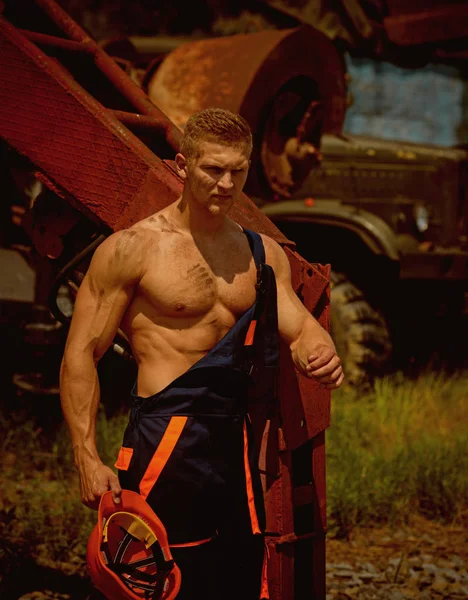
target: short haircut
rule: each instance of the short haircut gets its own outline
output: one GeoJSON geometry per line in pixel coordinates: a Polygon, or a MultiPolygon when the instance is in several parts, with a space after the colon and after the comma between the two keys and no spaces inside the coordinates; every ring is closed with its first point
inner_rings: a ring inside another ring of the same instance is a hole
{"type": "Polygon", "coordinates": [[[225,109],[217,108],[206,108],[191,115],[186,123],[180,149],[181,154],[188,160],[196,159],[200,154],[199,145],[203,142],[211,142],[229,146],[240,147],[245,146],[250,156],[252,148],[252,134],[249,125],[245,119],[239,115],[225,109]]]}

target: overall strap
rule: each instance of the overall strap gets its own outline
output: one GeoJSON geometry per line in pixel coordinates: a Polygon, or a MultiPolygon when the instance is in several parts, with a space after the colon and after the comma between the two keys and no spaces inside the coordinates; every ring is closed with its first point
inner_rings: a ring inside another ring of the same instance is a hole
{"type": "Polygon", "coordinates": [[[244,371],[252,373],[257,356],[264,368],[272,367],[276,368],[279,349],[277,327],[276,281],[272,267],[265,263],[265,250],[261,236],[257,233],[244,228],[257,268],[257,297],[251,323],[244,343],[244,371]],[[260,349],[261,359],[258,354],[260,349]]]}
{"type": "Polygon", "coordinates": [[[250,373],[253,365],[254,343],[257,323],[263,311],[264,305],[265,295],[262,283],[262,276],[264,272],[265,264],[265,252],[261,236],[257,233],[243,227],[243,231],[246,236],[253,256],[257,271],[256,294],[256,300],[252,319],[244,343],[245,357],[244,370],[250,373]]]}
{"type": "Polygon", "coordinates": [[[257,269],[259,269],[260,264],[265,263],[265,251],[262,239],[258,233],[245,228],[243,228],[244,234],[246,235],[257,269]]]}

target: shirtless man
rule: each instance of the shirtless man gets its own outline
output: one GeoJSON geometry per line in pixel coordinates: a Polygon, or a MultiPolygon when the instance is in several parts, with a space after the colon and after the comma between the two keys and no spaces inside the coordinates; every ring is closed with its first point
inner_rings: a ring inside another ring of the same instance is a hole
{"type": "MultiPolygon", "coordinates": [[[[165,430],[174,427],[194,433],[186,439],[209,437],[211,446],[215,447],[221,419],[206,424],[199,414],[217,413],[219,406],[226,406],[226,416],[239,415],[240,437],[245,429],[241,396],[244,383],[236,339],[240,336],[247,346],[258,298],[259,258],[254,260],[252,247],[260,258],[264,247],[264,260],[277,282],[277,330],[290,347],[293,362],[301,373],[317,380],[330,390],[341,386],[344,375],[331,338],[300,302],[291,286],[289,262],[282,248],[268,236],[248,233],[226,215],[243,190],[249,169],[252,140],[249,126],[241,117],[220,109],[207,109],[192,116],[187,123],[180,151],[175,158],[177,169],[184,182],[181,198],[163,210],[125,230],[114,233],[98,247],[78,293],[61,369],[61,394],[63,410],[71,435],[80,482],[82,503],[96,510],[101,494],[110,489],[117,504],[122,486],[135,489],[144,496],[167,527],[171,519],[170,508],[164,506],[165,488],[148,481],[148,463],[165,430]],[[119,465],[120,482],[114,471],[99,459],[95,441],[95,424],[100,398],[96,365],[109,347],[119,326],[128,337],[138,366],[138,375],[133,393],[135,406],[123,444],[134,458],[119,465]],[[194,399],[189,410],[176,393],[180,387],[194,399]],[[142,458],[142,442],[156,437],[151,450],[142,458]],[[238,358],[227,364],[229,352],[238,358]],[[161,433],[155,424],[162,420],[161,433]],[[210,386],[217,389],[210,397],[210,386]]],[[[222,463],[217,466],[216,487],[207,481],[202,486],[207,495],[210,489],[217,503],[210,504],[210,498],[185,491],[178,494],[172,480],[168,484],[174,498],[190,495],[190,507],[180,507],[178,521],[168,528],[169,542],[194,542],[198,536],[210,538],[221,528],[216,522],[202,527],[203,517],[192,514],[186,526],[189,530],[196,521],[195,532],[178,531],[180,514],[199,507],[211,506],[206,515],[207,523],[227,497],[218,485],[220,480],[229,480],[222,463]]],[[[189,445],[184,456],[206,456],[189,445]]],[[[250,504],[252,524],[253,533],[261,533],[250,504]]],[[[186,583],[184,592],[184,568],[181,598],[192,598],[186,583]]],[[[216,448],[216,463],[221,453],[238,444],[233,438],[228,449],[216,448]]],[[[222,594],[213,590],[213,598],[227,597],[225,588],[222,594]]],[[[202,473],[216,470],[210,462],[202,473]]],[[[192,481],[198,478],[192,473],[186,477],[192,481]]]]}

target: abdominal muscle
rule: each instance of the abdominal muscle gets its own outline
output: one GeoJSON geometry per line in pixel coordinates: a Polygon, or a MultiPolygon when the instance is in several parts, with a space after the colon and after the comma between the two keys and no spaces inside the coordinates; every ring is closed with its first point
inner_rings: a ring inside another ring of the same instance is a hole
{"type": "Polygon", "coordinates": [[[137,386],[137,395],[141,397],[149,397],[159,392],[188,370],[211,350],[235,324],[236,320],[232,314],[223,314],[223,318],[216,318],[213,310],[203,318],[191,323],[192,319],[170,319],[175,322],[171,326],[166,318],[164,326],[158,325],[153,322],[134,324],[131,331],[125,331],[129,338],[138,367],[137,386]]]}

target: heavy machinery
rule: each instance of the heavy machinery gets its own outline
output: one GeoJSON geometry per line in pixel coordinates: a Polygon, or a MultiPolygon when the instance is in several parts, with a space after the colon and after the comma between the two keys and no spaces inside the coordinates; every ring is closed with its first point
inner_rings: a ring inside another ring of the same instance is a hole
{"type": "Polygon", "coordinates": [[[467,150],[401,142],[394,142],[342,134],[348,95],[348,77],[342,51],[353,49],[357,54],[395,61],[413,67],[451,55],[461,61],[467,52],[458,20],[466,18],[466,7],[431,4],[425,8],[396,6],[396,2],[380,3],[380,11],[373,10],[365,3],[345,3],[333,12],[327,2],[308,2],[300,8],[279,0],[270,4],[308,24],[295,27],[186,42],[149,63],[141,82],[151,98],[181,129],[192,112],[210,105],[236,110],[248,120],[254,133],[255,149],[246,191],[309,261],[332,265],[331,328],[350,383],[367,384],[374,377],[418,359],[426,362],[437,348],[448,359],[463,352],[460,340],[455,344],[453,332],[463,326],[468,289],[467,150]],[[451,33],[442,34],[434,25],[437,17],[452,23],[451,33]],[[414,37],[404,36],[405,27],[419,25],[414,37]]]}
{"type": "MultiPolygon", "coordinates": [[[[65,331],[74,297],[94,249],[110,232],[125,228],[177,199],[183,186],[174,169],[172,159],[179,146],[180,130],[94,41],[52,0],[12,0],[0,3],[0,131],[6,154],[15,158],[11,171],[11,196],[6,199],[8,210],[21,217],[21,222],[28,234],[36,279],[34,298],[16,296],[32,306],[28,342],[31,367],[41,355],[44,369],[57,370],[55,357],[60,345],[53,329],[61,322],[65,331]],[[13,189],[21,170],[27,179],[32,174],[42,185],[42,191],[26,200],[13,189]],[[69,298],[68,307],[57,298],[61,295],[69,298]],[[47,304],[56,320],[47,311],[47,304]]],[[[281,348],[281,375],[274,407],[258,404],[258,415],[254,423],[260,444],[259,461],[262,469],[267,515],[268,576],[271,600],[325,599],[325,544],[326,516],[324,435],[329,422],[330,393],[294,370],[288,349],[281,348]]],[[[233,210],[233,218],[247,227],[268,234],[283,245],[291,265],[293,287],[324,327],[329,327],[329,267],[308,263],[295,252],[294,245],[283,235],[246,195],[233,210]]],[[[51,387],[38,377],[21,379],[22,386],[51,393],[51,387]]],[[[7,257],[21,246],[13,236],[4,235],[7,257]]],[[[119,336],[113,348],[120,354],[130,355],[125,339],[119,336]]],[[[111,373],[120,371],[120,363],[111,362],[111,373]]]]}
{"type": "MultiPolygon", "coordinates": [[[[444,330],[460,327],[453,317],[450,323],[444,317],[466,313],[466,173],[466,153],[461,149],[450,149],[342,135],[348,93],[344,51],[415,67],[431,61],[463,61],[466,57],[466,38],[462,35],[466,9],[457,3],[426,2],[423,8],[416,2],[403,5],[399,1],[330,3],[325,0],[314,0],[300,6],[280,0],[265,0],[262,5],[282,15],[287,23],[307,23],[298,27],[185,43],[179,39],[166,38],[163,45],[156,39],[134,37],[100,42],[179,128],[193,111],[208,105],[224,106],[240,112],[248,119],[256,136],[253,163],[246,191],[286,236],[298,244],[301,252],[309,261],[332,265],[332,333],[346,368],[348,382],[359,384],[418,358],[427,359],[434,350],[449,346],[444,330]],[[427,338],[428,321],[439,335],[427,338]],[[442,19],[448,27],[443,31],[434,25],[442,19]]],[[[16,382],[29,385],[20,375],[16,382]]]]}
{"type": "MultiPolygon", "coordinates": [[[[437,281],[462,294],[466,280],[466,206],[461,173],[467,157],[463,151],[426,148],[343,136],[342,129],[347,102],[347,74],[339,44],[332,43],[325,21],[296,27],[187,43],[149,65],[140,90],[127,75],[132,66],[120,57],[118,65],[52,0],[4,1],[1,35],[0,135],[5,142],[4,154],[15,163],[6,175],[25,191],[17,172],[32,173],[43,187],[39,196],[12,192],[7,201],[17,222],[20,212],[29,237],[23,241],[21,232],[5,227],[3,241],[8,260],[31,240],[32,247],[22,252],[30,261],[12,269],[21,273],[26,293],[15,296],[16,305],[33,305],[32,315],[23,319],[25,369],[14,378],[20,389],[54,393],[56,382],[44,379],[44,371],[55,375],[67,321],[67,310],[94,248],[111,231],[125,227],[175,199],[181,186],[171,164],[185,120],[195,110],[212,104],[242,113],[251,123],[255,139],[255,151],[247,190],[254,203],[245,197],[233,217],[251,228],[268,233],[283,245],[290,259],[296,293],[324,326],[328,326],[330,269],[319,264],[333,262],[333,332],[342,351],[348,377],[358,383],[370,372],[379,372],[390,356],[391,335],[383,315],[397,293],[396,283],[405,279],[419,287],[437,281]],[[35,296],[27,289],[32,265],[36,277],[35,296]],[[295,245],[312,264],[295,254],[295,245]],[[434,189],[443,189],[442,204],[434,189]],[[51,317],[45,307],[49,303],[56,318],[51,317]]],[[[329,395],[296,375],[283,352],[279,418],[263,429],[262,459],[268,467],[265,482],[269,525],[271,599],[325,598],[325,498],[324,433],[329,423],[329,395]]],[[[390,45],[376,43],[372,28],[355,9],[353,22],[368,49],[380,56],[390,45]]],[[[412,44],[403,34],[409,19],[399,21],[396,14],[384,17],[394,40],[390,54],[412,44]]],[[[424,37],[420,19],[417,40],[435,54],[437,49],[424,37]]],[[[115,350],[123,356],[130,355],[124,339],[116,339],[115,350]]],[[[11,310],[4,318],[13,339],[11,310]]],[[[343,30],[335,27],[336,39],[344,40],[343,30]]],[[[109,357],[110,371],[116,373],[115,359],[109,357]]],[[[433,295],[424,293],[425,307],[433,295]]],[[[3,292],[3,299],[11,293],[11,286],[3,292]]]]}

